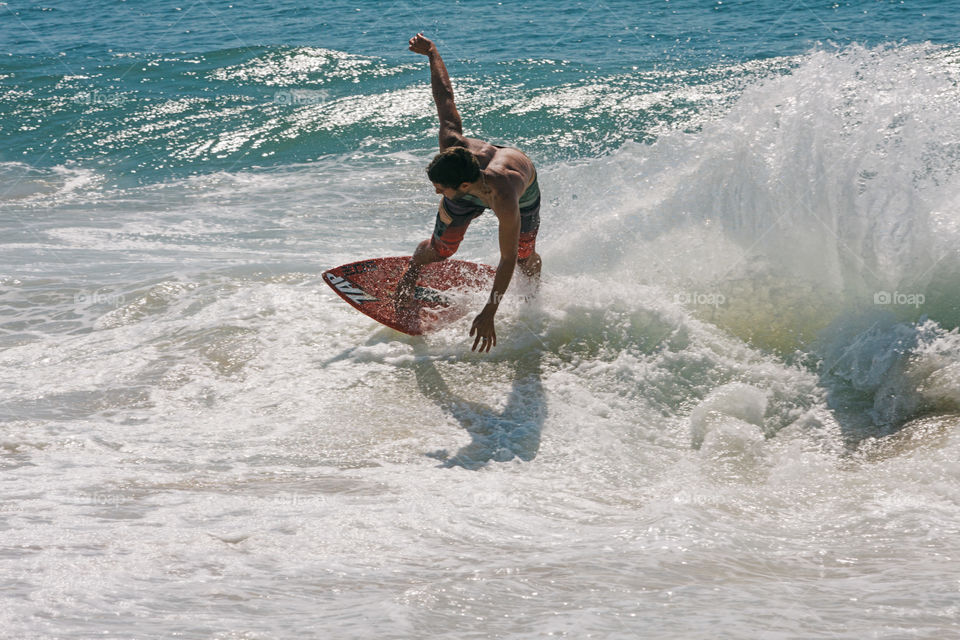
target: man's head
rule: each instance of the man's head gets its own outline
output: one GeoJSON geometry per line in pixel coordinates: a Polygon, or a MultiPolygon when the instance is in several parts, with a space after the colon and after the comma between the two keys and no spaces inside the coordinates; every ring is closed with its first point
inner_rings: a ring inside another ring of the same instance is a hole
{"type": "Polygon", "coordinates": [[[466,187],[465,183],[473,183],[480,179],[481,172],[479,164],[475,156],[469,151],[462,147],[453,147],[445,150],[435,156],[427,168],[428,177],[438,188],[465,191],[466,187]]]}

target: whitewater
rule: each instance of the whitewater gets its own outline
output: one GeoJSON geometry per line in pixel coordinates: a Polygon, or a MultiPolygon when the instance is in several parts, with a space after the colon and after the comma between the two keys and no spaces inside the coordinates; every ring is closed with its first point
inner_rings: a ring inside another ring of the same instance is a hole
{"type": "MultiPolygon", "coordinates": [[[[906,44],[813,49],[803,54],[711,66],[691,81],[675,70],[618,72],[595,82],[569,78],[506,103],[512,76],[552,64],[528,59],[502,70],[491,96],[477,76],[457,84],[465,111],[485,134],[502,113],[581,119],[573,134],[545,125],[517,143],[534,148],[544,199],[538,249],[545,259],[542,289],[533,303],[508,298],[498,316],[498,346],[488,355],[469,352],[469,317],[423,339],[400,335],[355,313],[322,283],[322,270],[367,257],[408,254],[430,230],[437,203],[423,171],[433,152],[427,87],[387,86],[367,99],[339,95],[336,83],[361,73],[390,80],[424,69],[316,47],[225,54],[194,64],[215,82],[339,69],[343,75],[315,93],[286,94],[248,118],[226,97],[209,106],[194,99],[142,107],[88,98],[83,109],[130,109],[121,128],[90,118],[70,153],[96,160],[100,144],[142,174],[115,173],[93,162],[1,162],[3,251],[0,257],[0,459],[4,481],[0,506],[1,638],[52,638],[908,638],[960,638],[960,334],[960,138],[960,51],[954,45],[906,44]],[[249,147],[263,154],[239,167],[196,173],[194,161],[249,147]],[[637,131],[591,130],[588,113],[611,120],[637,109],[650,114],[637,131]],[[144,151],[166,126],[172,155],[144,151]],[[232,124],[205,138],[191,128],[220,118],[232,124]],[[356,145],[325,136],[363,126],[356,145]],[[160,165],[173,173],[163,181],[137,177],[160,165]],[[281,164],[265,164],[271,154],[295,154],[281,164]]],[[[496,221],[488,215],[474,223],[457,257],[496,265],[496,221]]]]}

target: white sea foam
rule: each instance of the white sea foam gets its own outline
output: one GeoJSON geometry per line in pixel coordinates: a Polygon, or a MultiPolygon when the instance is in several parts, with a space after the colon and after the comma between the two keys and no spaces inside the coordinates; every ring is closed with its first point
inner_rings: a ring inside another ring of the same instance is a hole
{"type": "Polygon", "coordinates": [[[0,207],[7,208],[11,207],[59,205],[82,199],[88,199],[97,195],[97,189],[104,181],[95,171],[81,167],[57,165],[48,169],[41,169],[19,162],[0,162],[0,207]]]}
{"type": "MultiPolygon", "coordinates": [[[[408,338],[367,320],[343,304],[320,280],[322,269],[367,256],[409,253],[430,231],[437,202],[421,172],[428,153],[377,160],[365,157],[236,174],[216,174],[127,190],[79,217],[68,207],[47,212],[55,222],[31,258],[36,272],[3,277],[0,379],[4,425],[0,449],[8,477],[0,510],[7,591],[2,628],[71,637],[128,633],[132,619],[145,638],[182,633],[285,637],[326,633],[341,637],[520,637],[602,630],[606,636],[747,637],[761,625],[773,637],[794,637],[812,625],[839,638],[905,634],[944,637],[956,626],[955,547],[958,530],[958,341],[948,292],[953,290],[949,203],[956,199],[951,155],[937,155],[957,123],[952,67],[934,49],[902,48],[804,56],[791,75],[765,80],[697,133],[677,133],[575,166],[542,166],[544,286],[533,305],[508,299],[497,318],[498,345],[489,356],[469,352],[469,316],[427,338],[408,338]],[[874,292],[926,293],[920,309],[873,302],[874,292]],[[249,614],[267,596],[274,615],[263,625],[249,614]]],[[[489,215],[474,222],[459,257],[494,261],[496,225],[489,215]]]]}

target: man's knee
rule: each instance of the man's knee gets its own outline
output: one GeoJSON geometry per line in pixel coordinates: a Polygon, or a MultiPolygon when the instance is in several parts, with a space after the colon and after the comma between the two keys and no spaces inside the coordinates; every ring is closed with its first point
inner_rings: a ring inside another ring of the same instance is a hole
{"type": "Polygon", "coordinates": [[[442,255],[433,245],[432,238],[422,241],[417,247],[413,256],[413,261],[417,264],[426,264],[443,260],[446,256],[442,255]]]}

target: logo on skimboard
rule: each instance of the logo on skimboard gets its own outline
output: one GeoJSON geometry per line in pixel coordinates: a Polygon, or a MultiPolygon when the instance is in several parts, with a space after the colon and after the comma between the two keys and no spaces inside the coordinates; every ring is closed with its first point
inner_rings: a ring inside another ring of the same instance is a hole
{"type": "Polygon", "coordinates": [[[327,272],[326,277],[330,284],[338,291],[357,304],[361,304],[369,302],[375,302],[379,299],[370,295],[355,284],[345,278],[327,272]]]}

